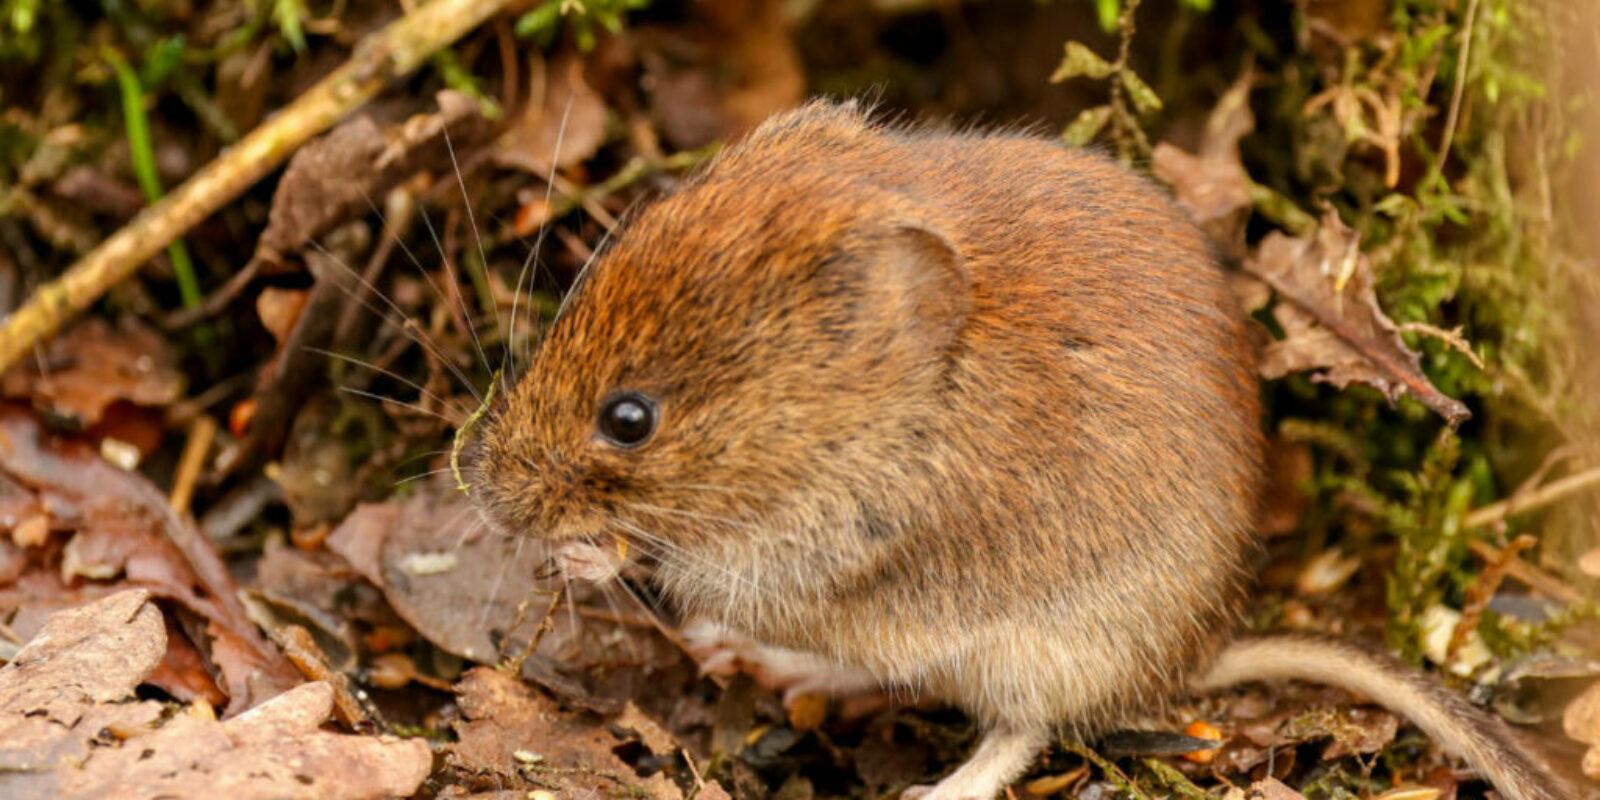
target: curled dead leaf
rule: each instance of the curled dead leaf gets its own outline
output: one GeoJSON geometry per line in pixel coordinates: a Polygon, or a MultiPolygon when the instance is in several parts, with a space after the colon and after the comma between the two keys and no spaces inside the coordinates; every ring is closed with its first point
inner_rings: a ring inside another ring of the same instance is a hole
{"type": "Polygon", "coordinates": [[[1158,143],[1152,154],[1152,172],[1159,179],[1172,187],[1177,200],[1223,252],[1234,257],[1243,256],[1245,249],[1245,227],[1252,205],[1251,180],[1243,165],[1239,150],[1239,141],[1254,129],[1255,121],[1248,102],[1254,76],[1248,69],[1224,94],[1208,117],[1198,152],[1191,154],[1167,142],[1158,143]]]}
{"type": "Polygon", "coordinates": [[[1472,416],[1463,403],[1440,392],[1422,372],[1420,355],[1406,346],[1396,325],[1387,317],[1377,302],[1369,260],[1360,250],[1358,237],[1341,221],[1335,211],[1328,210],[1314,235],[1292,238],[1276,231],[1267,235],[1254,256],[1244,261],[1245,270],[1267,282],[1284,301],[1274,308],[1274,316],[1285,332],[1285,338],[1268,344],[1259,367],[1262,376],[1273,380],[1295,372],[1313,372],[1313,379],[1343,388],[1356,381],[1376,388],[1393,402],[1402,394],[1409,394],[1456,426],[1472,416]]]}
{"type": "Polygon", "coordinates": [[[182,394],[184,383],[171,350],[159,334],[130,319],[122,321],[114,328],[103,320],[91,317],[49,343],[41,360],[24,360],[0,377],[0,391],[8,398],[29,400],[33,406],[80,429],[98,423],[111,404],[122,401],[138,406],[162,408],[176,401],[182,394]]]}
{"type": "Polygon", "coordinates": [[[528,98],[521,113],[495,143],[493,158],[499,165],[518,168],[548,178],[552,172],[583,162],[595,154],[605,141],[608,110],[604,98],[585,80],[583,60],[569,53],[546,65],[541,57],[532,61],[528,98]]]}
{"type": "Polygon", "coordinates": [[[1595,682],[1569,703],[1563,715],[1563,729],[1567,737],[1576,741],[1591,745],[1600,745],[1600,682],[1595,682]]]}

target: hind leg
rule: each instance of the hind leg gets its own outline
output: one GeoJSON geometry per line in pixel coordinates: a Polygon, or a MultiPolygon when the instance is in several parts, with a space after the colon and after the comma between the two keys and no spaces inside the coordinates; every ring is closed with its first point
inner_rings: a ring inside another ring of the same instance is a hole
{"type": "Polygon", "coordinates": [[[1014,728],[999,726],[985,734],[972,756],[952,773],[933,786],[912,786],[902,793],[901,800],[992,800],[1003,792],[1006,786],[1030,767],[1050,738],[1050,730],[1045,728],[1014,728]]]}

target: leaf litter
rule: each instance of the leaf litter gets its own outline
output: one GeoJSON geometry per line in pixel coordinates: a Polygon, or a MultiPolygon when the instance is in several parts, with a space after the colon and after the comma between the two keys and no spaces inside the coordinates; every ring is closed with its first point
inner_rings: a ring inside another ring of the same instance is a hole
{"type": "Polygon", "coordinates": [[[0,671],[1,790],[13,797],[124,798],[227,796],[238,798],[320,798],[326,800],[375,800],[414,793],[431,769],[432,753],[422,741],[329,733],[319,728],[331,711],[331,693],[324,683],[304,683],[226,721],[218,721],[208,705],[191,705],[169,713],[162,703],[135,699],[134,688],[156,667],[166,649],[162,613],[142,590],[120,592],[93,603],[54,614],[34,640],[0,671]]]}

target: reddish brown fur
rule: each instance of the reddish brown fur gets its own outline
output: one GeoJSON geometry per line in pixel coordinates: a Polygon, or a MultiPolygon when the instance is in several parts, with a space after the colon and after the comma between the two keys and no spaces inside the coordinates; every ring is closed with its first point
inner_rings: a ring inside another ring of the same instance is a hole
{"type": "Polygon", "coordinates": [[[870,126],[852,105],[815,104],[767,123],[681,190],[642,213],[579,290],[486,430],[477,482],[487,506],[508,529],[557,540],[620,533],[660,560],[659,580],[677,604],[771,643],[814,652],[957,702],[991,724],[1066,724],[1089,730],[1174,692],[1233,624],[1258,491],[1258,404],[1252,347],[1205,242],[1160,191],[1106,159],[1025,136],[927,133],[870,126]],[[659,397],[664,421],[650,442],[622,451],[596,439],[595,416],[603,397],[626,388],[659,397]]]}
{"type": "Polygon", "coordinates": [[[898,685],[956,702],[990,729],[974,756],[922,800],[987,800],[1027,766],[1054,727],[1086,734],[1181,692],[1192,674],[1202,688],[1271,677],[1330,681],[1387,701],[1473,760],[1511,800],[1553,800],[1570,794],[1533,759],[1496,739],[1494,722],[1419,674],[1335,642],[1284,637],[1240,641],[1219,652],[1235,622],[1261,482],[1254,350],[1202,237],[1161,192],[1108,160],[1021,135],[931,133],[871,126],[855,106],[817,103],[767,122],[681,190],[642,213],[581,286],[486,429],[475,466],[474,494],[507,531],[563,543],[617,535],[655,559],[662,590],[686,612],[838,670],[833,686],[898,685]],[[632,450],[606,444],[595,425],[603,400],[621,390],[651,395],[663,413],[655,436],[632,450]]]}

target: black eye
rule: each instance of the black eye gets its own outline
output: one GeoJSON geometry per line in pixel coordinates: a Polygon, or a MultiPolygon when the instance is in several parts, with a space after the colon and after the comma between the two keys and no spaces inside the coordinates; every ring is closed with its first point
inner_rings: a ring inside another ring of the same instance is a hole
{"type": "Polygon", "coordinates": [[[600,434],[611,444],[625,448],[637,446],[649,438],[657,423],[657,409],[652,399],[637,393],[625,393],[611,397],[602,405],[597,423],[600,434]]]}

